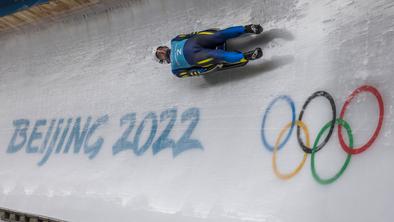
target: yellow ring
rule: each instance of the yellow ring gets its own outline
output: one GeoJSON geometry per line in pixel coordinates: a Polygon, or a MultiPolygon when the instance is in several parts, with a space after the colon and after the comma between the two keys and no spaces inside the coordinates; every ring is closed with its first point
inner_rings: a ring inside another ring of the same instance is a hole
{"type": "MultiPolygon", "coordinates": [[[[280,172],[279,171],[276,162],[276,158],[279,145],[283,136],[286,131],[287,133],[287,129],[291,127],[293,123],[291,122],[290,122],[283,128],[278,137],[275,143],[275,145],[273,151],[273,155],[272,164],[273,170],[276,176],[281,179],[286,180],[291,178],[298,174],[299,172],[302,168],[307,158],[307,153],[305,153],[301,162],[296,168],[295,170],[290,173],[284,174],[280,172]]],[[[306,139],[306,146],[310,147],[310,138],[308,129],[304,123],[300,121],[296,121],[296,125],[300,127],[304,132],[306,139]]]]}

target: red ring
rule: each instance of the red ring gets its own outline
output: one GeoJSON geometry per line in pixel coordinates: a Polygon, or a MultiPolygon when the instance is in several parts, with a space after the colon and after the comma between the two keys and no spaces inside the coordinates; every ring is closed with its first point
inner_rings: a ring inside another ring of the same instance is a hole
{"type": "Polygon", "coordinates": [[[379,116],[378,125],[374,133],[367,143],[364,145],[357,148],[350,148],[344,141],[342,134],[342,129],[341,125],[338,125],[338,135],[340,143],[344,151],[348,153],[349,154],[359,154],[363,152],[368,149],[377,138],[382,127],[384,114],[384,109],[383,100],[381,95],[377,89],[371,86],[367,85],[363,85],[352,92],[352,93],[346,100],[340,113],[340,118],[343,119],[346,110],[348,106],[354,97],[358,94],[362,92],[369,92],[373,94],[377,99],[379,107],[379,116]]]}

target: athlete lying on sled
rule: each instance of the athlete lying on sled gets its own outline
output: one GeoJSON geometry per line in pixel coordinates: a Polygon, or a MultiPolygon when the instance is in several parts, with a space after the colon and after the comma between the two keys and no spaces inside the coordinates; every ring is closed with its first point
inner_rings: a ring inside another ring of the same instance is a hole
{"type": "Polygon", "coordinates": [[[255,48],[257,49],[245,53],[234,51],[226,51],[225,45],[227,40],[238,37],[243,34],[247,33],[260,34],[264,29],[258,24],[251,24],[244,26],[236,26],[221,30],[211,29],[203,31],[179,35],[171,40],[171,49],[166,46],[160,46],[154,51],[154,55],[158,62],[165,64],[171,63],[172,73],[178,77],[184,77],[197,76],[224,69],[246,65],[248,61],[257,59],[262,57],[263,53],[261,48],[255,48]]]}

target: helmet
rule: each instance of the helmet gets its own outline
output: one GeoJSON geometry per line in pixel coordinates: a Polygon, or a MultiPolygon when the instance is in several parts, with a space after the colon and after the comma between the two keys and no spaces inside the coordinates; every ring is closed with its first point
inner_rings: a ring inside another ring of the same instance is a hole
{"type": "Polygon", "coordinates": [[[169,47],[165,46],[160,46],[153,50],[153,56],[156,61],[162,64],[166,64],[171,63],[170,57],[171,49],[169,47]]]}

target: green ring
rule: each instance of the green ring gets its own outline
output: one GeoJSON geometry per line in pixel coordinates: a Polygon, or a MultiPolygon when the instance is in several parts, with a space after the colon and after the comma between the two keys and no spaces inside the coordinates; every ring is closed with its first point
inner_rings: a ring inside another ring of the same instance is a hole
{"type": "MultiPolygon", "coordinates": [[[[317,174],[315,166],[315,155],[319,141],[324,132],[332,126],[332,122],[330,121],[320,130],[313,145],[311,156],[311,164],[312,174],[315,180],[319,183],[323,185],[331,184],[335,181],[343,174],[347,167],[350,162],[351,156],[351,154],[348,154],[345,162],[340,170],[337,174],[332,177],[327,179],[323,179],[317,174]]],[[[353,149],[353,138],[352,131],[349,124],[344,120],[339,118],[334,122],[344,127],[346,129],[349,139],[349,147],[353,149]]]]}

